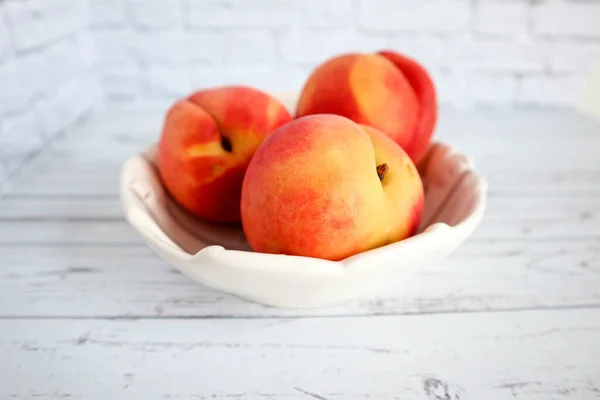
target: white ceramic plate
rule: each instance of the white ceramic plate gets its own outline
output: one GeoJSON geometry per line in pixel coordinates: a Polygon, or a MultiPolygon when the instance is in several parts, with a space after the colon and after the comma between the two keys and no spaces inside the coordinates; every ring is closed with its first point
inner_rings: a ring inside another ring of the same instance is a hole
{"type": "MultiPolygon", "coordinates": [[[[485,180],[476,173],[472,161],[466,156],[442,143],[434,143],[419,168],[425,187],[425,202],[423,218],[419,233],[408,239],[350,257],[338,262],[304,257],[256,253],[251,250],[240,227],[218,225],[199,220],[178,206],[165,191],[155,169],[155,145],[131,157],[123,166],[120,184],[121,200],[126,219],[156,253],[193,280],[208,286],[256,302],[277,307],[309,307],[326,306],[372,293],[396,282],[409,272],[419,268],[424,268],[447,257],[470,235],[481,221],[485,209],[487,186],[485,180]]],[[[289,98],[282,97],[283,102],[292,109],[289,98]]]]}

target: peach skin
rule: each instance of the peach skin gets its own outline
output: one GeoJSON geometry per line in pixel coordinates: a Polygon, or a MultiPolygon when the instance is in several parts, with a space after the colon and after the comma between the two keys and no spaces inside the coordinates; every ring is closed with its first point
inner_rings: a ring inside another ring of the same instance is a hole
{"type": "Polygon", "coordinates": [[[435,88],[425,69],[415,61],[403,55],[389,51],[383,51],[375,54],[365,53],[350,53],[336,56],[319,65],[309,76],[300,94],[296,110],[296,117],[324,113],[332,113],[347,117],[355,122],[373,127],[385,133],[404,149],[415,163],[425,154],[434,130],[437,114],[437,108],[435,88]]]}
{"type": "Polygon", "coordinates": [[[193,214],[207,220],[215,222],[232,223],[241,221],[240,210],[241,187],[248,163],[263,140],[274,130],[292,119],[291,115],[278,100],[266,93],[250,87],[240,86],[224,86],[198,91],[177,102],[168,110],[158,144],[157,167],[165,187],[176,202],[193,214]]]}
{"type": "Polygon", "coordinates": [[[422,182],[414,164],[405,152],[385,134],[371,127],[357,124],[348,118],[332,114],[321,114],[298,118],[275,130],[262,144],[249,164],[242,188],[241,211],[243,228],[250,245],[257,252],[305,256],[333,260],[338,260],[409,237],[416,233],[421,219],[424,198],[422,182]]]}
{"type": "Polygon", "coordinates": [[[393,51],[386,50],[378,53],[390,60],[407,78],[417,97],[418,102],[417,125],[413,134],[412,139],[405,150],[417,164],[427,152],[437,123],[438,112],[437,99],[437,95],[434,83],[426,69],[419,63],[415,60],[411,58],[393,51]]]}

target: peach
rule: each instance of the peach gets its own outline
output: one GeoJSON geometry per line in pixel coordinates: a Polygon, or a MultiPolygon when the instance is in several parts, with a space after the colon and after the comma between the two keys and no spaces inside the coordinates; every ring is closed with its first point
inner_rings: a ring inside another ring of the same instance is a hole
{"type": "Polygon", "coordinates": [[[224,86],[198,91],[185,98],[178,101],[168,110],[158,144],[157,167],[165,187],[176,202],[193,214],[209,221],[228,223],[241,221],[240,210],[241,188],[247,165],[261,143],[273,130],[292,119],[291,115],[280,102],[268,94],[253,88],[244,86],[224,86]]]}
{"type": "Polygon", "coordinates": [[[387,134],[408,153],[414,163],[418,163],[427,151],[437,120],[437,101],[435,87],[425,68],[416,61],[404,55],[390,51],[383,51],[375,54],[365,53],[350,53],[336,56],[319,65],[309,76],[300,94],[296,110],[296,117],[324,113],[332,113],[347,117],[357,123],[371,126],[387,134]]]}
{"type": "Polygon", "coordinates": [[[358,124],[345,117],[332,114],[323,114],[301,117],[280,127],[267,137],[250,162],[243,182],[241,204],[242,225],[250,246],[257,252],[305,256],[333,260],[337,260],[410,237],[416,233],[421,219],[424,195],[422,182],[414,164],[401,147],[383,133],[371,127],[358,124]]]}

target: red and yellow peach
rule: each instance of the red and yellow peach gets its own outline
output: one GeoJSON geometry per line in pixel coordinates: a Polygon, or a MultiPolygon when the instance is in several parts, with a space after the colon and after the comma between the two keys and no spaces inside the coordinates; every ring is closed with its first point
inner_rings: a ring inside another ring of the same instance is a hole
{"type": "Polygon", "coordinates": [[[301,117],[280,127],[267,137],[255,154],[248,167],[242,188],[241,211],[243,229],[251,246],[256,252],[296,255],[338,260],[409,237],[415,233],[420,223],[423,206],[423,186],[415,166],[404,150],[386,135],[372,127],[361,125],[339,115],[324,114],[301,117]]]}
{"type": "Polygon", "coordinates": [[[292,119],[291,115],[279,101],[270,95],[251,87],[239,86],[225,86],[198,91],[184,99],[178,101],[168,110],[158,145],[157,166],[164,185],[173,198],[183,207],[195,215],[214,222],[240,222],[240,209],[241,186],[248,163],[263,140],[274,130],[292,119]]]}
{"type": "Polygon", "coordinates": [[[382,51],[374,54],[362,53],[348,53],[331,58],[320,65],[311,73],[302,90],[296,107],[296,116],[300,117],[313,114],[332,113],[347,117],[357,123],[371,126],[387,134],[406,151],[415,164],[426,154],[437,120],[437,103],[435,87],[431,78],[423,66],[413,59],[394,51],[382,51]]]}

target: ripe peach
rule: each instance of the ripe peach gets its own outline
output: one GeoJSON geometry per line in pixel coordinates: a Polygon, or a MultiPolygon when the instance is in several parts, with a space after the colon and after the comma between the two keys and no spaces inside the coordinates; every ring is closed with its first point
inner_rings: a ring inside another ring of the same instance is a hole
{"type": "Polygon", "coordinates": [[[436,89],[433,81],[431,77],[423,66],[415,60],[399,53],[387,50],[378,53],[390,60],[407,78],[416,95],[419,106],[417,116],[417,124],[411,140],[405,150],[415,162],[420,161],[427,151],[436,126],[438,113],[436,89]]]}
{"type": "Polygon", "coordinates": [[[332,114],[322,114],[301,117],[275,130],[262,144],[249,164],[242,188],[241,211],[243,228],[250,245],[257,252],[307,256],[332,260],[338,260],[412,236],[420,224],[424,198],[422,182],[414,164],[404,151],[386,135],[371,127],[357,124],[345,117],[332,114]]]}
{"type": "Polygon", "coordinates": [[[416,164],[426,152],[433,134],[437,117],[437,99],[434,85],[426,70],[417,61],[398,53],[390,51],[383,51],[375,54],[361,53],[349,53],[334,57],[321,64],[311,73],[302,90],[297,104],[296,117],[322,113],[332,113],[347,117],[358,123],[371,126],[387,134],[406,151],[416,164]]]}
{"type": "Polygon", "coordinates": [[[224,86],[198,91],[175,103],[168,111],[166,116],[158,145],[157,167],[167,190],[178,203],[190,212],[207,220],[215,222],[240,222],[240,202],[242,182],[248,163],[261,143],[273,130],[292,119],[291,115],[280,102],[271,96],[254,88],[242,86],[224,86]]]}

